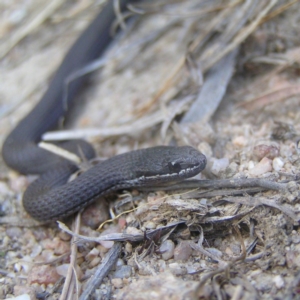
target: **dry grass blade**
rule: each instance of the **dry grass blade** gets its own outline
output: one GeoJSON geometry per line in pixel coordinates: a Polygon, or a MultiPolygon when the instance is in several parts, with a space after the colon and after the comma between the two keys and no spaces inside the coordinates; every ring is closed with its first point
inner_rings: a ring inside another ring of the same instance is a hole
{"type": "Polygon", "coordinates": [[[270,0],[268,4],[266,6],[256,17],[253,21],[239,32],[235,37],[231,43],[213,57],[210,61],[203,65],[203,69],[206,70],[210,68],[218,61],[234,49],[246,39],[250,34],[254,32],[261,23],[262,20],[275,5],[278,1],[279,0],[270,0]]]}
{"type": "Polygon", "coordinates": [[[300,85],[295,85],[291,84],[290,86],[282,88],[282,89],[274,91],[268,92],[269,93],[263,95],[256,98],[240,104],[239,106],[240,106],[250,111],[253,111],[264,108],[267,105],[278,102],[283,101],[289,98],[300,94],[300,85]]]}
{"type": "Polygon", "coordinates": [[[250,206],[254,206],[265,205],[275,208],[281,211],[286,215],[290,217],[294,222],[299,223],[300,219],[300,217],[296,215],[294,211],[290,208],[279,203],[278,199],[268,199],[264,197],[252,197],[248,196],[250,197],[227,197],[222,199],[229,202],[231,202],[238,203],[250,206]]]}
{"type": "Polygon", "coordinates": [[[65,1],[66,0],[52,0],[54,1],[50,1],[48,5],[37,15],[29,21],[26,25],[22,27],[12,35],[7,43],[2,46],[2,49],[0,49],[0,59],[1,59],[7,55],[10,50],[14,47],[24,38],[33,31],[39,26],[61,6],[65,1]]]}
{"type": "Polygon", "coordinates": [[[283,4],[283,5],[275,10],[269,14],[264,18],[263,17],[262,23],[267,21],[270,20],[270,19],[275,17],[283,12],[299,1],[300,0],[294,0],[288,3],[283,4]]]}
{"type": "MultiPolygon", "coordinates": [[[[77,259],[77,237],[73,235],[72,241],[70,261],[68,271],[64,285],[62,293],[61,292],[60,300],[63,300],[74,299],[74,294],[75,294],[77,299],[79,294],[79,290],[78,285],[79,287],[78,280],[76,275],[77,259]],[[76,289],[76,292],[74,293],[74,289],[76,289]]],[[[75,228],[75,233],[79,234],[78,233],[80,228],[80,223],[81,215],[79,212],[76,217],[74,226],[75,228]]]]}
{"type": "Polygon", "coordinates": [[[64,158],[76,164],[80,164],[81,163],[81,159],[75,154],[53,144],[43,142],[39,142],[39,147],[48,151],[64,158]]]}

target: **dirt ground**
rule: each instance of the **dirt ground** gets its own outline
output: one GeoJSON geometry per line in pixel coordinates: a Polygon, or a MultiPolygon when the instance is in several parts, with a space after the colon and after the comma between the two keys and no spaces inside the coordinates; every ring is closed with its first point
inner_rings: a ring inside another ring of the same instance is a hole
{"type": "MultiPolygon", "coordinates": [[[[91,240],[81,238],[74,244],[70,235],[55,224],[37,225],[22,207],[22,193],[36,177],[21,175],[10,169],[0,159],[0,300],[21,296],[16,299],[68,299],[61,295],[68,284],[70,299],[295,299],[300,299],[300,234],[299,223],[300,109],[300,83],[299,79],[300,51],[300,1],[276,1],[166,0],[136,5],[134,9],[140,13],[126,28],[125,33],[117,35],[116,41],[106,54],[103,68],[93,73],[63,129],[65,138],[84,137],[93,144],[100,158],[106,158],[135,149],[159,145],[191,145],[207,155],[207,168],[196,179],[205,180],[205,186],[184,188],[176,187],[176,191],[125,191],[99,201],[85,210],[77,220],[67,220],[65,225],[91,240]],[[118,251],[117,262],[89,296],[83,294],[111,251],[118,251]],[[72,279],[70,284],[65,280],[70,265],[72,279]],[[113,235],[120,240],[112,246],[113,235]],[[100,232],[95,229],[102,223],[100,232]]],[[[75,1],[10,0],[0,0],[0,104],[0,144],[20,120],[37,103],[47,88],[48,82],[70,45],[101,9],[101,1],[80,0],[75,1]],[[30,22],[43,15],[42,21],[30,29],[30,22]]],[[[58,138],[55,131],[52,138],[58,138]]]]}

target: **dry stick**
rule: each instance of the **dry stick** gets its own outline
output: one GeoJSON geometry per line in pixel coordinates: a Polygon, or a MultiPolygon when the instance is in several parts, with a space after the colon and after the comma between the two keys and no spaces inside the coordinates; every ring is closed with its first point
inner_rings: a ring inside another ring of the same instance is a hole
{"type": "MultiPolygon", "coordinates": [[[[286,188],[287,184],[285,183],[279,183],[271,181],[265,179],[255,178],[246,178],[244,179],[232,179],[210,180],[188,180],[169,186],[151,187],[151,190],[161,190],[165,191],[185,189],[206,188],[212,189],[225,188],[241,188],[260,187],[266,189],[273,190],[282,191],[286,188]]],[[[142,188],[142,190],[148,190],[148,188],[142,188]]]]}
{"type": "Polygon", "coordinates": [[[284,4],[272,12],[264,18],[263,17],[262,23],[268,21],[270,19],[275,17],[286,10],[291,6],[298,2],[300,0],[294,0],[288,3],[284,4]]]}
{"type": "Polygon", "coordinates": [[[200,191],[197,188],[195,192],[191,191],[192,192],[187,192],[187,196],[181,198],[185,199],[196,198],[194,197],[209,198],[227,196],[243,195],[248,194],[246,195],[254,194],[265,191],[266,189],[259,187],[253,187],[255,188],[250,187],[252,188],[234,189],[220,189],[216,190],[200,191]]]}
{"type": "MultiPolygon", "coordinates": [[[[61,296],[60,295],[60,300],[74,299],[74,293],[75,281],[77,278],[76,273],[76,269],[77,249],[77,243],[76,243],[78,239],[76,236],[73,236],[72,239],[70,262],[67,275],[66,278],[61,296]]],[[[79,213],[78,213],[75,220],[75,233],[79,234],[80,224],[81,214],[79,213]]],[[[77,291],[77,296],[78,294],[78,289],[77,291]]],[[[78,284],[75,285],[78,286],[78,284]]]]}
{"type": "Polygon", "coordinates": [[[84,290],[79,299],[80,300],[88,300],[90,295],[93,293],[97,286],[98,287],[99,287],[103,280],[107,275],[115,264],[120,254],[122,247],[121,243],[114,243],[113,247],[112,247],[106,255],[101,264],[97,269],[95,273],[89,280],[84,290]]]}
{"type": "Polygon", "coordinates": [[[278,1],[279,0],[271,0],[267,6],[261,11],[253,21],[252,23],[251,23],[247,26],[233,39],[232,43],[227,46],[213,57],[207,64],[204,63],[203,67],[205,71],[206,70],[213,66],[213,65],[223,57],[233,50],[238,45],[244,41],[260,24],[262,20],[272,8],[278,1]]]}
{"type": "Polygon", "coordinates": [[[190,17],[196,17],[217,11],[225,9],[229,7],[234,6],[243,1],[244,0],[237,0],[237,1],[224,5],[219,5],[207,8],[206,9],[194,10],[191,12],[174,11],[173,13],[164,12],[162,7],[158,7],[156,9],[148,10],[143,10],[140,6],[142,5],[133,5],[129,4],[128,6],[129,10],[136,13],[137,14],[145,15],[146,14],[155,13],[160,15],[169,16],[190,17]]]}
{"type": "Polygon", "coordinates": [[[26,24],[13,34],[9,41],[0,49],[0,59],[1,59],[7,55],[10,50],[14,47],[24,38],[39,26],[50,16],[66,1],[64,0],[53,0],[37,15],[26,24]]]}
{"type": "MultiPolygon", "coordinates": [[[[212,278],[211,277],[221,273],[224,272],[228,271],[229,269],[237,263],[242,262],[245,260],[246,256],[246,250],[244,242],[242,238],[242,236],[237,226],[234,226],[234,228],[237,234],[239,240],[241,244],[242,254],[238,257],[236,258],[232,261],[228,263],[225,263],[225,265],[214,271],[206,274],[202,277],[199,284],[199,288],[203,287],[208,279],[212,278]]],[[[197,250],[199,249],[194,249],[197,250]]]]}

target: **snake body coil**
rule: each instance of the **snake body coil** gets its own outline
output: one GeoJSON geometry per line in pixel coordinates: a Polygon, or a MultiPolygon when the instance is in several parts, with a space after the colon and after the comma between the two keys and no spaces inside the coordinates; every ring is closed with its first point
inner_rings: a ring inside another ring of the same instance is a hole
{"type": "MultiPolygon", "coordinates": [[[[77,166],[42,149],[37,146],[43,133],[53,128],[65,112],[63,101],[65,79],[71,74],[80,69],[98,57],[104,51],[111,41],[109,31],[114,20],[113,1],[109,1],[107,5],[77,40],[67,54],[49,86],[48,90],[36,106],[17,126],[7,138],[3,145],[2,152],[4,160],[8,166],[24,174],[41,174],[40,178],[30,185],[23,196],[23,204],[27,212],[34,218],[41,221],[47,221],[62,218],[72,214],[92,202],[95,198],[109,194],[113,191],[134,187],[157,185],[167,182],[175,182],[195,175],[202,171],[206,164],[206,157],[190,146],[180,147],[172,147],[162,146],[138,150],[116,156],[97,165],[67,184],[69,176],[77,170],[77,166]]],[[[79,155],[83,152],[86,158],[91,159],[95,154],[91,145],[81,140],[59,143],[63,147],[79,155]]],[[[80,77],[68,85],[68,108],[72,105],[74,99],[86,78],[80,77]]],[[[118,2],[122,11],[128,1],[124,0],[118,2]]]]}

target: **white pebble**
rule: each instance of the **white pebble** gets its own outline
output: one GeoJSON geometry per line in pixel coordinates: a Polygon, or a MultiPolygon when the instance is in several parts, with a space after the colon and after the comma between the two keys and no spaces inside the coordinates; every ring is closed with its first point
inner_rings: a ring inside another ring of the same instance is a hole
{"type": "Polygon", "coordinates": [[[274,158],[272,163],[273,167],[274,170],[276,171],[280,171],[284,165],[284,161],[279,157],[275,157],[277,158],[274,158]]]}
{"type": "Polygon", "coordinates": [[[159,250],[162,256],[163,261],[164,260],[167,260],[173,257],[174,253],[175,246],[172,240],[167,240],[163,242],[160,247],[159,250]]]}
{"type": "Polygon", "coordinates": [[[237,147],[244,148],[248,143],[248,139],[247,141],[246,137],[242,136],[238,136],[234,138],[233,137],[232,143],[237,147]]]}
{"type": "Polygon", "coordinates": [[[156,224],[154,222],[150,221],[148,221],[145,225],[146,228],[149,229],[155,229],[156,228],[156,224]]]}
{"type": "Polygon", "coordinates": [[[212,161],[211,171],[214,175],[219,176],[221,172],[226,170],[226,169],[229,165],[229,160],[228,158],[224,158],[218,159],[214,158],[210,161],[212,161]]]}
{"type": "Polygon", "coordinates": [[[42,246],[38,244],[37,243],[34,247],[33,245],[32,251],[30,255],[33,259],[34,258],[41,254],[42,250],[42,246]]]}
{"type": "Polygon", "coordinates": [[[198,146],[198,150],[202,153],[207,157],[212,157],[212,153],[213,155],[211,147],[208,143],[204,142],[201,142],[198,146]]]}
{"type": "Polygon", "coordinates": [[[64,277],[66,277],[68,271],[69,265],[70,264],[63,264],[61,265],[56,267],[56,270],[58,274],[64,277]]]}
{"type": "Polygon", "coordinates": [[[253,161],[249,161],[248,164],[248,170],[250,170],[254,168],[255,166],[255,165],[253,161]]]}
{"type": "Polygon", "coordinates": [[[26,17],[27,13],[26,9],[17,9],[19,10],[15,10],[10,14],[9,19],[9,21],[10,23],[15,25],[18,24],[26,17]]]}
{"type": "Polygon", "coordinates": [[[276,287],[278,288],[276,289],[280,289],[283,288],[285,283],[281,275],[278,275],[273,278],[273,282],[274,282],[276,287]]]}
{"type": "Polygon", "coordinates": [[[187,272],[187,270],[185,266],[178,263],[171,263],[170,265],[169,263],[169,268],[171,272],[175,275],[185,275],[187,272]]]}
{"type": "Polygon", "coordinates": [[[111,279],[111,282],[116,289],[119,289],[123,287],[123,279],[119,278],[115,278],[111,279]]]}
{"type": "Polygon", "coordinates": [[[249,174],[253,176],[259,176],[272,171],[272,161],[269,159],[265,157],[255,166],[249,172],[249,174]]]}

